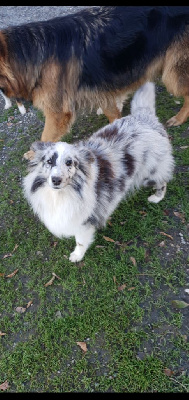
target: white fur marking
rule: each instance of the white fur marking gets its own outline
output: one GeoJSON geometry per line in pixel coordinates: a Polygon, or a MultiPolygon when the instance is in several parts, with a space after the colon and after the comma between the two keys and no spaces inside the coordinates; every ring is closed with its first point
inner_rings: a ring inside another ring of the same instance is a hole
{"type": "Polygon", "coordinates": [[[24,105],[22,103],[18,103],[17,101],[17,105],[19,110],[22,115],[24,115],[26,113],[26,109],[24,105]]]}
{"type": "Polygon", "coordinates": [[[156,190],[156,193],[148,197],[148,201],[156,204],[160,202],[164,197],[166,192],[166,186],[167,186],[165,182],[163,186],[163,187],[159,189],[156,190]]]}
{"type": "Polygon", "coordinates": [[[4,109],[9,109],[12,105],[12,103],[10,99],[1,91],[1,94],[5,101],[5,104],[4,109]]]}
{"type": "Polygon", "coordinates": [[[159,197],[158,197],[154,194],[148,197],[148,201],[156,204],[160,202],[163,198],[165,196],[159,197]]]}

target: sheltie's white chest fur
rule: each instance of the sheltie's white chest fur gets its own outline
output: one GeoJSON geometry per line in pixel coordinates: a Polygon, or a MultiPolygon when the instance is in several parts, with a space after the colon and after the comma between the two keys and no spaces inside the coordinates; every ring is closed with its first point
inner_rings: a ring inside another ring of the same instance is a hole
{"type": "Polygon", "coordinates": [[[80,203],[71,201],[70,197],[68,193],[63,194],[55,191],[49,187],[45,187],[44,190],[37,192],[32,198],[31,204],[34,211],[49,230],[52,233],[59,238],[63,237],[67,237],[74,236],[77,228],[80,224],[79,217],[79,209],[80,203]]]}
{"type": "Polygon", "coordinates": [[[25,179],[25,193],[28,200],[31,205],[34,212],[45,225],[51,233],[60,238],[64,237],[68,237],[75,236],[80,227],[90,215],[93,208],[94,202],[94,196],[89,195],[86,200],[83,196],[81,200],[76,193],[70,188],[68,186],[60,190],[53,189],[47,184],[42,188],[40,188],[31,196],[30,192],[31,188],[27,181],[27,176],[25,179]]]}

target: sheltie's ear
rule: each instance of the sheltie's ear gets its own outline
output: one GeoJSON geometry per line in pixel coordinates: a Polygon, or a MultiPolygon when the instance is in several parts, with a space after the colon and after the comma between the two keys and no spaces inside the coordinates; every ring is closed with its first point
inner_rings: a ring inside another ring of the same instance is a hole
{"type": "Polygon", "coordinates": [[[34,168],[39,162],[43,161],[46,151],[52,149],[55,144],[56,143],[50,142],[46,142],[36,141],[31,144],[29,153],[31,154],[31,157],[28,158],[29,163],[28,165],[30,170],[34,168]]]}
{"type": "Polygon", "coordinates": [[[53,142],[48,142],[36,141],[32,143],[30,149],[31,150],[35,151],[33,152],[39,152],[37,151],[41,152],[45,150],[48,150],[46,149],[50,147],[52,148],[54,144],[53,142]]]}

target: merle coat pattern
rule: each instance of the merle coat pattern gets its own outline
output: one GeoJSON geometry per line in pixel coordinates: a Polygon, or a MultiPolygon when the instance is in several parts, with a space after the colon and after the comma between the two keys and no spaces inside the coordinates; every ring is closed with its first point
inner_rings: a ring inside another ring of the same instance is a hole
{"type": "Polygon", "coordinates": [[[25,196],[34,211],[49,230],[58,237],[66,237],[75,236],[76,247],[69,257],[72,262],[80,261],[93,240],[95,230],[105,225],[109,217],[121,201],[132,191],[143,186],[154,186],[156,191],[147,199],[152,202],[157,203],[165,196],[167,182],[172,178],[174,164],[171,145],[166,132],[163,126],[155,115],[155,91],[153,83],[146,83],[134,96],[131,106],[131,115],[117,120],[94,133],[88,140],[72,144],[63,142],[51,143],[35,142],[32,146],[34,157],[29,166],[30,170],[23,183],[25,196]]]}

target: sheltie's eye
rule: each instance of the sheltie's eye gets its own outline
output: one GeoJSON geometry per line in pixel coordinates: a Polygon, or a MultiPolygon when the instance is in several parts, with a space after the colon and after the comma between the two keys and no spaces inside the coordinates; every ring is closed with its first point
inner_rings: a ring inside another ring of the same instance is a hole
{"type": "Polygon", "coordinates": [[[53,161],[51,157],[50,159],[47,160],[47,164],[52,165],[53,161]]]}
{"type": "Polygon", "coordinates": [[[73,160],[70,159],[66,160],[65,164],[66,162],[66,166],[71,166],[72,165],[72,161],[73,160]]]}

